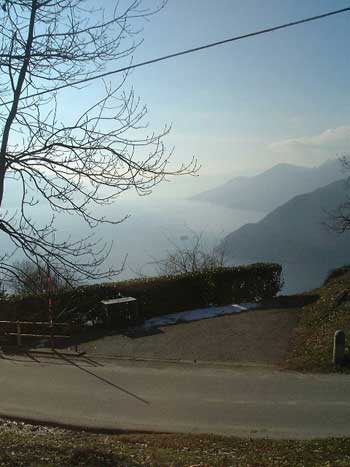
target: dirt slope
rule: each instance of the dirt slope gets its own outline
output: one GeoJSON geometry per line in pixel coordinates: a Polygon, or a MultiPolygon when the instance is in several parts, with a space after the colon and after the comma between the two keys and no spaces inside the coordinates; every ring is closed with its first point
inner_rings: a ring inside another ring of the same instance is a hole
{"type": "Polygon", "coordinates": [[[291,335],[298,321],[299,308],[267,308],[188,323],[182,323],[153,330],[146,333],[141,329],[128,333],[111,335],[80,344],[79,349],[91,353],[112,355],[126,357],[172,359],[235,362],[250,362],[262,364],[277,364],[281,362],[286,352],[291,335]]]}

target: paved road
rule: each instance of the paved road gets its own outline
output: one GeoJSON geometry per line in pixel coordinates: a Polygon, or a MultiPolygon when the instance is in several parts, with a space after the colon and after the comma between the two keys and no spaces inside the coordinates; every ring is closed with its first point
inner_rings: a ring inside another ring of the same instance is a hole
{"type": "Polygon", "coordinates": [[[257,437],[298,438],[350,435],[350,375],[305,375],[280,372],[272,368],[254,367],[229,367],[209,365],[117,362],[109,360],[97,360],[90,358],[53,358],[33,353],[31,358],[15,356],[0,359],[0,416],[26,417],[30,419],[99,428],[185,432],[197,433],[202,432],[257,437]]]}

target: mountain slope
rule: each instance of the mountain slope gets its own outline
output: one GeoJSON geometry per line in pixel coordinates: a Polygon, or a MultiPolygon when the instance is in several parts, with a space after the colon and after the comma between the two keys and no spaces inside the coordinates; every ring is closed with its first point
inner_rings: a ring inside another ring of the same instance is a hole
{"type": "Polygon", "coordinates": [[[208,191],[195,195],[192,199],[199,201],[205,201],[221,205],[232,208],[236,208],[245,210],[270,211],[283,204],[295,196],[300,194],[309,192],[326,185],[343,177],[341,170],[341,166],[338,160],[330,160],[320,166],[315,168],[295,166],[288,164],[279,164],[264,172],[254,177],[241,177],[235,178],[223,185],[208,191]]]}
{"type": "Polygon", "coordinates": [[[294,263],[318,263],[323,261],[334,266],[350,261],[350,233],[339,235],[329,229],[325,224],[329,219],[327,215],[344,201],[346,194],[344,180],[339,180],[310,193],[298,196],[276,209],[259,222],[255,224],[248,224],[233,232],[224,239],[223,245],[227,254],[234,258],[243,258],[256,261],[274,261],[294,263]]]}

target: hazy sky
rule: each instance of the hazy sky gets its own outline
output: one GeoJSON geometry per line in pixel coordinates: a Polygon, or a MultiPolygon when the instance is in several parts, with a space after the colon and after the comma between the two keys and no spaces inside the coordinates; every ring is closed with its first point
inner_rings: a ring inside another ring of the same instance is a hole
{"type": "MultiPolygon", "coordinates": [[[[226,45],[136,70],[130,75],[128,84],[133,86],[150,111],[147,117],[151,129],[161,130],[164,124],[173,124],[173,129],[166,141],[169,147],[175,146],[174,162],[188,160],[195,154],[202,166],[199,178],[177,180],[164,186],[160,192],[179,193],[199,192],[203,189],[226,181],[233,176],[258,172],[280,162],[285,162],[312,166],[350,150],[350,122],[349,61],[350,13],[226,45]]],[[[144,42],[134,55],[134,63],[183,49],[295,20],[348,6],[349,0],[169,0],[165,8],[144,25],[144,42]]],[[[98,84],[94,84],[88,91],[82,91],[74,97],[74,108],[98,91],[98,84]]],[[[66,110],[71,112],[71,102],[65,101],[66,110]]],[[[115,0],[104,0],[108,8],[115,0]]],[[[117,83],[119,78],[117,74],[110,82],[117,83]]],[[[150,0],[149,5],[157,3],[150,0]]]]}
{"type": "MultiPolygon", "coordinates": [[[[207,50],[135,70],[130,74],[127,87],[134,86],[136,93],[148,107],[149,131],[161,131],[165,124],[172,124],[172,130],[166,141],[169,148],[175,147],[173,164],[188,161],[195,155],[202,167],[199,177],[178,178],[156,190],[155,196],[183,197],[223,183],[236,175],[255,174],[281,162],[313,166],[350,151],[350,64],[349,55],[350,33],[350,12],[338,16],[207,50]]],[[[141,35],[145,41],[134,55],[134,63],[196,46],[338,9],[349,7],[349,0],[168,0],[166,7],[147,22],[141,35]]],[[[73,119],[77,111],[88,108],[93,100],[99,97],[101,83],[95,82],[83,90],[64,91],[58,98],[60,115],[73,119]]],[[[88,0],[96,6],[112,7],[117,0],[88,0]]],[[[218,222],[211,212],[205,212],[205,221],[214,225],[218,222]]],[[[15,205],[16,193],[8,189],[11,208],[15,205]]],[[[113,86],[120,82],[120,74],[109,78],[113,86]]],[[[130,59],[114,63],[113,68],[126,65],[130,59]]],[[[141,229],[136,227],[132,232],[138,242],[141,229]]],[[[152,216],[144,216],[148,228],[152,227],[152,216]]],[[[145,5],[154,5],[160,0],[144,0],[145,5]]],[[[121,252],[128,251],[122,244],[121,252]]],[[[113,238],[118,238],[113,229],[113,238]]],[[[125,3],[132,0],[120,0],[125,3]]],[[[126,209],[120,202],[121,209],[126,209]]]]}
{"type": "MultiPolygon", "coordinates": [[[[202,165],[202,176],[191,185],[195,191],[233,176],[267,168],[279,162],[286,162],[307,165],[315,165],[350,150],[350,109],[349,74],[350,13],[223,46],[165,62],[135,71],[130,78],[137,91],[150,109],[149,119],[157,129],[166,121],[174,125],[168,141],[176,147],[176,159],[183,160],[195,153],[202,165]]],[[[145,41],[134,59],[139,60],[267,27],[349,6],[348,0],[169,0],[167,7],[144,28],[145,41]]]]}

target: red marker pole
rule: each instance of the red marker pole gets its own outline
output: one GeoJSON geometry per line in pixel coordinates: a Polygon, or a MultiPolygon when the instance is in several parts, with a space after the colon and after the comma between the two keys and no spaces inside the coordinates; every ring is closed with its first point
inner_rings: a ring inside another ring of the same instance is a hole
{"type": "Polygon", "coordinates": [[[48,266],[47,280],[48,292],[48,308],[49,316],[50,336],[51,350],[54,350],[54,343],[53,322],[52,302],[51,293],[51,281],[50,266],[48,266]]]}

